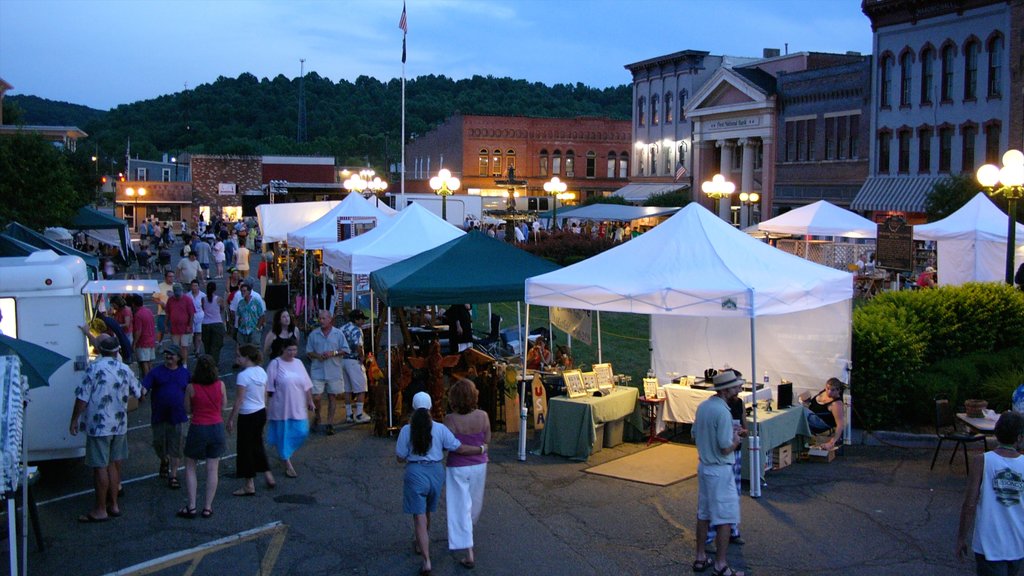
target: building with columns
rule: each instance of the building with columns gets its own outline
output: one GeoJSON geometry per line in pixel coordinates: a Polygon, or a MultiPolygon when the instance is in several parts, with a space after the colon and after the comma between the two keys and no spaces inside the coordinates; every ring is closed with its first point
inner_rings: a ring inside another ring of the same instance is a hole
{"type": "Polygon", "coordinates": [[[912,224],[925,221],[925,203],[934,186],[956,174],[972,175],[980,165],[999,161],[1006,149],[1024,147],[1024,20],[1024,0],[937,0],[933,2],[907,2],[903,0],[863,0],[862,9],[873,25],[873,61],[871,90],[869,176],[852,203],[852,209],[871,213],[878,221],[892,214],[905,216],[912,224]]]}

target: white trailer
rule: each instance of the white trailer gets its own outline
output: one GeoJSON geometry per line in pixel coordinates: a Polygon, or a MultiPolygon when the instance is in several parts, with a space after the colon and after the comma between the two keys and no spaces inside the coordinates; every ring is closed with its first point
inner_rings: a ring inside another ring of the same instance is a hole
{"type": "MultiPolygon", "coordinates": [[[[446,202],[447,221],[460,228],[465,228],[466,220],[480,221],[483,215],[484,206],[482,196],[461,194],[457,193],[447,197],[446,202]]],[[[439,217],[442,216],[442,198],[434,194],[411,194],[389,193],[394,208],[400,211],[410,204],[416,203],[427,209],[439,217]]]]}

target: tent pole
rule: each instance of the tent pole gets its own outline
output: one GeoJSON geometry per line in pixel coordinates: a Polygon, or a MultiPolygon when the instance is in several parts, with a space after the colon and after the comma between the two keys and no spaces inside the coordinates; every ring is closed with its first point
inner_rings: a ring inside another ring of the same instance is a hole
{"type": "Polygon", "coordinates": [[[597,311],[596,319],[597,323],[597,330],[598,352],[598,363],[603,363],[602,337],[601,334],[601,315],[600,311],[597,311]]]}
{"type": "MultiPolygon", "coordinates": [[[[28,575],[28,561],[27,557],[28,539],[28,520],[29,516],[28,493],[28,470],[27,447],[23,430],[21,441],[22,452],[20,474],[22,505],[22,546],[21,550],[22,556],[22,574],[28,575]]],[[[22,387],[22,404],[24,407],[22,413],[22,427],[27,420],[27,402],[24,400],[28,390],[27,381],[23,376],[22,382],[18,382],[22,387]]],[[[9,537],[13,539],[13,533],[9,533],[9,537]]]]}
{"type": "Polygon", "coordinates": [[[327,301],[327,275],[326,277],[327,272],[326,267],[323,263],[323,254],[321,254],[320,274],[320,278],[322,285],[322,302],[324,309],[330,311],[331,307],[327,301]]]}
{"type": "Polygon", "coordinates": [[[309,319],[308,314],[308,306],[309,290],[307,273],[308,269],[307,256],[308,252],[304,248],[303,253],[303,270],[304,292],[303,310],[304,324],[308,326],[309,319]]]}
{"type": "Polygon", "coordinates": [[[392,322],[391,307],[390,304],[387,308],[387,320],[388,332],[387,339],[388,345],[387,349],[388,367],[388,425],[389,429],[393,428],[393,411],[392,388],[392,351],[391,332],[392,322]]]}
{"type": "Polygon", "coordinates": [[[371,286],[370,293],[370,326],[371,330],[370,335],[370,345],[371,355],[376,353],[374,338],[375,336],[374,331],[375,319],[374,308],[375,308],[374,304],[373,291],[371,286]]]}
{"type": "MultiPolygon", "coordinates": [[[[522,372],[517,385],[519,387],[520,399],[520,415],[519,444],[518,461],[526,462],[526,434],[528,410],[528,405],[526,400],[527,362],[526,346],[528,343],[528,339],[525,335],[528,327],[530,303],[526,303],[526,326],[524,327],[522,339],[523,352],[522,359],[522,372]]],[[[519,305],[517,302],[517,309],[519,305]]]]}
{"type": "Polygon", "coordinates": [[[754,291],[750,288],[750,320],[751,374],[748,380],[752,385],[752,434],[748,434],[748,440],[750,468],[750,496],[758,499],[761,495],[761,480],[762,476],[760,452],[760,439],[758,434],[757,387],[756,346],[756,317],[754,313],[754,291]]]}

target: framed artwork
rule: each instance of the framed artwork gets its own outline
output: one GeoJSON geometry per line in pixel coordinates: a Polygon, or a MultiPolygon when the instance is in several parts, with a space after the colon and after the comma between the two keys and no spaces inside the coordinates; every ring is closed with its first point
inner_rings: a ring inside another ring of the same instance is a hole
{"type": "Polygon", "coordinates": [[[644,392],[644,397],[653,399],[658,397],[658,380],[655,378],[643,378],[644,392]]]}
{"type": "Polygon", "coordinates": [[[563,377],[566,387],[566,393],[569,398],[574,398],[584,396],[588,395],[587,394],[581,371],[577,369],[578,370],[567,370],[563,372],[563,377]]]}
{"type": "Polygon", "coordinates": [[[599,390],[598,381],[595,372],[591,371],[592,372],[586,372],[582,374],[585,390],[588,394],[599,390]]]}
{"type": "Polygon", "coordinates": [[[610,388],[614,385],[613,371],[610,363],[605,363],[601,364],[593,364],[593,371],[597,379],[597,386],[601,389],[610,388]]]}

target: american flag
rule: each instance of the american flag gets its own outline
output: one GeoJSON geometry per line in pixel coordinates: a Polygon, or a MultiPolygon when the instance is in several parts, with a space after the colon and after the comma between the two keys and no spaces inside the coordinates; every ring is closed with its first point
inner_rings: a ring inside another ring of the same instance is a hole
{"type": "Polygon", "coordinates": [[[684,167],[682,163],[678,163],[674,176],[674,182],[678,182],[681,178],[685,176],[687,172],[686,168],[684,167]]]}
{"type": "Polygon", "coordinates": [[[403,32],[402,64],[406,64],[406,36],[408,31],[407,22],[406,9],[405,2],[403,2],[403,10],[400,19],[399,23],[399,27],[403,32]]]}

